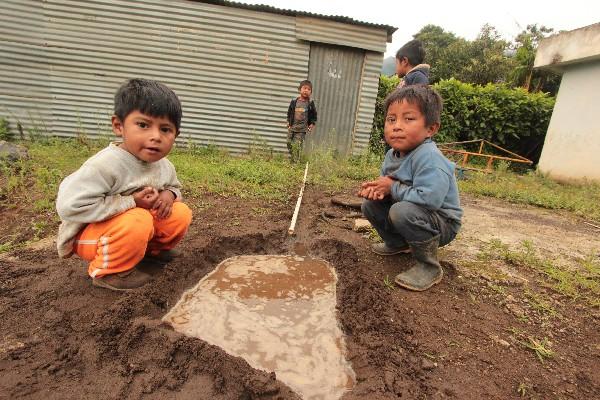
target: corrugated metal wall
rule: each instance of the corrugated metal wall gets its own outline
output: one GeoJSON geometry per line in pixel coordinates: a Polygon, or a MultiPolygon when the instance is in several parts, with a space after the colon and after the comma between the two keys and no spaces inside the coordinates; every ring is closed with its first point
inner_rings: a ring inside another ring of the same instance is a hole
{"type": "Polygon", "coordinates": [[[308,135],[305,147],[309,153],[315,149],[326,148],[336,149],[339,154],[348,155],[352,149],[352,139],[360,88],[362,68],[364,57],[364,50],[353,48],[315,43],[311,43],[309,70],[309,77],[313,84],[313,96],[317,106],[319,118],[314,132],[308,135]]]}
{"type": "MultiPolygon", "coordinates": [[[[160,80],[174,89],[182,101],[184,112],[180,142],[210,143],[243,153],[258,136],[277,151],[285,151],[285,117],[289,100],[297,94],[297,83],[308,76],[309,42],[297,39],[297,17],[184,0],[149,0],[139,1],[117,0],[47,0],[43,1],[1,0],[0,5],[0,47],[4,55],[0,62],[0,114],[18,117],[26,127],[39,126],[43,120],[49,133],[60,136],[75,136],[82,133],[92,137],[111,135],[109,123],[114,92],[122,82],[131,77],[145,77],[160,80]]],[[[369,100],[363,96],[360,100],[355,135],[359,143],[363,143],[364,127],[371,124],[372,116],[369,112],[369,100]]],[[[360,83],[364,89],[377,85],[377,76],[360,83]]],[[[358,30],[352,24],[339,24],[352,31],[358,30]]],[[[371,46],[377,39],[370,35],[366,45],[371,46]]],[[[318,29],[312,40],[318,40],[318,29]]]]}
{"type": "Polygon", "coordinates": [[[347,24],[324,19],[298,16],[296,19],[296,34],[298,39],[316,42],[347,46],[352,47],[380,52],[385,52],[386,48],[387,34],[385,30],[366,26],[347,24]]]}
{"type": "Polygon", "coordinates": [[[13,133],[17,132],[17,123],[21,122],[25,136],[41,133],[48,129],[43,127],[51,121],[51,103],[48,58],[44,45],[45,19],[40,1],[24,0],[0,0],[0,117],[8,117],[10,122],[13,133]]]}
{"type": "Polygon", "coordinates": [[[383,53],[366,51],[363,67],[363,73],[360,92],[360,98],[356,117],[357,119],[354,129],[353,147],[352,154],[358,154],[364,151],[368,147],[375,109],[375,104],[378,91],[379,78],[383,59],[383,53]]]}

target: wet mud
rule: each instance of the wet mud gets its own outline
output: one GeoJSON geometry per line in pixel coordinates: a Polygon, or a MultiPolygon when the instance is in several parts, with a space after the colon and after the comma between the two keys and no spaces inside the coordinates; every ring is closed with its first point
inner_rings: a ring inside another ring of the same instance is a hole
{"type": "MultiPolygon", "coordinates": [[[[595,398],[600,392],[598,315],[579,308],[555,306],[566,320],[540,324],[516,318],[482,279],[464,274],[452,263],[444,259],[445,280],[423,295],[389,287],[383,282],[411,264],[409,254],[384,258],[370,253],[367,239],[341,224],[330,223],[318,217],[333,206],[329,197],[315,188],[307,187],[294,238],[286,236],[291,212],[288,207],[274,205],[267,214],[247,214],[254,204],[244,199],[208,197],[196,211],[192,227],[181,247],[184,255],[167,265],[157,267],[153,284],[126,294],[93,287],[80,259],[57,260],[53,247],[22,249],[0,258],[0,399],[165,399],[298,399],[302,398],[274,374],[253,368],[247,361],[201,339],[188,337],[161,320],[186,290],[192,288],[226,258],[243,255],[292,254],[303,253],[326,260],[335,268],[338,278],[336,290],[338,319],[346,340],[348,358],[356,375],[356,386],[341,399],[440,399],[595,398]],[[556,356],[541,364],[532,352],[510,338],[510,333],[518,330],[537,338],[550,334],[556,356]]],[[[515,293],[525,290],[515,286],[515,293]]]]}

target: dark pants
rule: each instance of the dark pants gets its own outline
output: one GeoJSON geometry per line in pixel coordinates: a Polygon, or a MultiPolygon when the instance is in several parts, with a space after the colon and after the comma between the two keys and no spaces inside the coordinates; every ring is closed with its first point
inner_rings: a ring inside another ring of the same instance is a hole
{"type": "Polygon", "coordinates": [[[299,160],[303,147],[303,143],[307,132],[295,132],[291,131],[288,131],[287,144],[288,150],[290,154],[292,162],[299,160]]]}
{"type": "Polygon", "coordinates": [[[397,247],[404,246],[408,242],[421,242],[429,240],[435,236],[440,235],[439,247],[449,243],[454,239],[460,228],[460,223],[445,218],[438,213],[408,201],[394,202],[388,200],[374,201],[365,199],[362,204],[362,212],[371,223],[385,243],[390,247],[397,247]]]}

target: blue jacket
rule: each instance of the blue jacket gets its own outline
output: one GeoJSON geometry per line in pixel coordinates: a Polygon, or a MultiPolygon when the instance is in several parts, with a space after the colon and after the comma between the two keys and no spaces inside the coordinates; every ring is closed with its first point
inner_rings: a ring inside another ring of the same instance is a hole
{"type": "Polygon", "coordinates": [[[454,174],[455,165],[443,155],[432,140],[428,138],[420,145],[404,156],[400,156],[392,148],[387,152],[381,168],[381,176],[389,176],[396,180],[391,189],[391,196],[394,201],[409,201],[433,211],[437,211],[442,216],[460,223],[463,213],[460,203],[458,187],[454,174]]]}
{"type": "Polygon", "coordinates": [[[423,84],[428,85],[429,83],[429,74],[430,66],[427,64],[419,64],[412,69],[405,75],[403,79],[404,83],[403,86],[419,84],[423,84]]]}

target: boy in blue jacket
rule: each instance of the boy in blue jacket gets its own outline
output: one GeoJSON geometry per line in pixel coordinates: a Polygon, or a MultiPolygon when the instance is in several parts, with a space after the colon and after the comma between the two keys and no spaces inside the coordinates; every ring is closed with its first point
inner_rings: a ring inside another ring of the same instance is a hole
{"type": "Polygon", "coordinates": [[[407,86],[417,84],[429,84],[429,78],[430,66],[423,63],[425,56],[425,51],[422,44],[419,40],[411,40],[402,46],[396,53],[396,74],[402,79],[400,82],[399,87],[407,86]]]}
{"type": "Polygon", "coordinates": [[[437,258],[437,249],[453,240],[460,228],[462,215],[457,184],[454,174],[454,164],[444,157],[431,138],[439,130],[442,100],[434,90],[425,85],[414,85],[396,89],[386,98],[384,136],[391,149],[386,153],[379,178],[362,184],[358,195],[365,199],[362,205],[363,213],[383,239],[383,243],[373,244],[372,251],[383,256],[411,252],[416,262],[410,269],[397,275],[394,281],[399,285],[410,290],[423,291],[440,282],[444,274],[437,258]]]}

